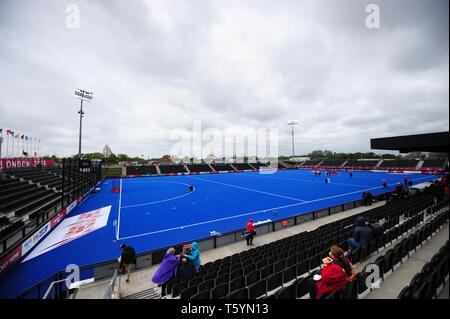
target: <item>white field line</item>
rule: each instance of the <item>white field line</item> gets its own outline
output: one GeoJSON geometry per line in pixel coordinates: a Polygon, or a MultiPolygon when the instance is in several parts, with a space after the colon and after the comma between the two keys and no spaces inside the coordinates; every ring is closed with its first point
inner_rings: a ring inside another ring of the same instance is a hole
{"type": "Polygon", "coordinates": [[[281,195],[267,192],[257,190],[249,188],[224,183],[210,180],[207,180],[195,177],[187,176],[189,178],[197,179],[201,181],[207,182],[214,183],[231,187],[245,190],[255,192],[273,196],[283,198],[292,200],[300,202],[304,202],[307,200],[303,200],[286,196],[281,195]]]}
{"type": "Polygon", "coordinates": [[[120,220],[121,208],[122,196],[123,190],[122,179],[120,179],[120,192],[119,203],[118,218],[117,229],[116,240],[118,241],[120,237],[119,238],[120,226],[120,220]]]}
{"type": "MultiPolygon", "coordinates": [[[[270,178],[284,180],[288,180],[300,182],[306,182],[317,183],[315,184],[322,183],[317,181],[305,179],[286,178],[282,177],[268,176],[259,175],[258,176],[270,178]]],[[[341,183],[337,182],[333,182],[333,184],[337,185],[352,186],[367,187],[367,185],[351,184],[341,183]]]]}
{"type": "MultiPolygon", "coordinates": [[[[193,227],[197,226],[216,222],[240,217],[262,213],[279,209],[292,207],[301,205],[325,200],[338,197],[341,197],[353,194],[376,189],[383,188],[383,186],[374,187],[353,192],[331,196],[308,201],[303,201],[305,202],[281,206],[266,209],[247,213],[240,214],[232,216],[202,222],[198,223],[180,226],[175,227],[156,231],[131,236],[120,238],[121,239],[129,239],[133,238],[146,236],[164,232],[176,230],[193,227]]],[[[394,183],[387,186],[397,185],[397,183],[394,183]]],[[[423,178],[415,179],[418,180],[425,179],[427,177],[423,178]]]]}

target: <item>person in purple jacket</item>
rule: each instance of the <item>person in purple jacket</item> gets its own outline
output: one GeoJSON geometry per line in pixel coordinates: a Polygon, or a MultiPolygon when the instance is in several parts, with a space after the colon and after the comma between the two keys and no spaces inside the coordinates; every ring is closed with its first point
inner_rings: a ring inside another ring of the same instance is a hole
{"type": "Polygon", "coordinates": [[[152,279],[152,282],[159,285],[162,285],[169,281],[171,278],[175,276],[176,269],[180,262],[180,257],[175,255],[175,250],[173,247],[168,249],[166,253],[160,266],[155,273],[152,279]]]}

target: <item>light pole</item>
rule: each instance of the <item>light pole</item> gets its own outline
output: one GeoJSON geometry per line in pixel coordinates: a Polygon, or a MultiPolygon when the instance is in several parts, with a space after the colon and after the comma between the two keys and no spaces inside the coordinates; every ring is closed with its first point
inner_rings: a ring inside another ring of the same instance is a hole
{"type": "Polygon", "coordinates": [[[292,153],[293,161],[295,156],[294,143],[294,126],[298,124],[298,122],[294,120],[292,120],[287,123],[287,124],[291,126],[292,132],[291,130],[292,140],[292,153]]]}
{"type": "Polygon", "coordinates": [[[83,101],[81,98],[81,102],[80,111],[78,111],[78,114],[80,114],[80,118],[79,135],[79,148],[78,157],[81,158],[81,145],[82,127],[82,119],[84,114],[83,109],[83,101]]]}
{"type": "Polygon", "coordinates": [[[78,88],[78,89],[75,90],[75,97],[81,100],[80,111],[79,109],[78,114],[80,114],[80,118],[79,137],[79,145],[78,158],[81,158],[81,147],[82,127],[82,119],[84,114],[83,109],[83,101],[87,101],[90,102],[93,98],[93,92],[89,92],[78,88]]]}

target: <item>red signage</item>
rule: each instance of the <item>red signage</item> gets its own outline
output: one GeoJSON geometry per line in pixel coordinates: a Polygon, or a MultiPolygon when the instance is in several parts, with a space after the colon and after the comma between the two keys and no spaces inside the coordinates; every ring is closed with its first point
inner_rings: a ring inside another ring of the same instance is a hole
{"type": "Polygon", "coordinates": [[[29,159],[22,159],[18,158],[8,159],[2,159],[4,158],[0,159],[0,170],[5,169],[13,169],[20,168],[35,167],[39,165],[43,167],[49,167],[54,166],[54,161],[52,160],[29,159]]]}

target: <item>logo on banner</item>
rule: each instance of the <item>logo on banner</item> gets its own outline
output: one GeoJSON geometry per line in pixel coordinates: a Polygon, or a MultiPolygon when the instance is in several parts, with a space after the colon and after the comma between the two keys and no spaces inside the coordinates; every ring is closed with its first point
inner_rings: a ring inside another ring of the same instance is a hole
{"type": "Polygon", "coordinates": [[[43,242],[37,246],[23,262],[43,254],[77,239],[106,226],[110,212],[111,206],[108,206],[72,217],[64,219],[47,238],[45,238],[43,242]]]}

